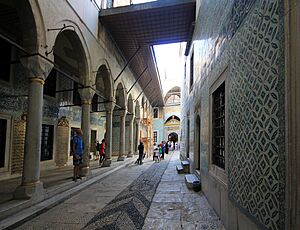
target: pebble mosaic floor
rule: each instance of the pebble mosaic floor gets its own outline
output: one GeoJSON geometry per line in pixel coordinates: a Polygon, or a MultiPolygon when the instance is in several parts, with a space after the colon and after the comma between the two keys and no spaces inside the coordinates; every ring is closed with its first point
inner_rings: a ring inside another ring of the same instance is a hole
{"type": "Polygon", "coordinates": [[[175,165],[180,164],[179,157],[179,152],[175,152],[166,156],[166,160],[159,163],[155,163],[149,159],[145,161],[142,166],[133,164],[113,173],[63,202],[38,216],[32,219],[15,229],[30,230],[77,230],[82,229],[87,230],[91,229],[116,230],[193,230],[226,230],[219,218],[209,204],[206,198],[202,192],[195,192],[186,187],[184,179],[184,174],[177,174],[175,165]]]}
{"type": "Polygon", "coordinates": [[[129,186],[124,190],[114,199],[100,212],[88,222],[84,229],[104,229],[102,230],[119,229],[129,230],[136,229],[142,229],[148,211],[151,205],[152,198],[155,194],[156,189],[167,166],[167,161],[163,161],[158,164],[154,164],[141,175],[129,186]]]}

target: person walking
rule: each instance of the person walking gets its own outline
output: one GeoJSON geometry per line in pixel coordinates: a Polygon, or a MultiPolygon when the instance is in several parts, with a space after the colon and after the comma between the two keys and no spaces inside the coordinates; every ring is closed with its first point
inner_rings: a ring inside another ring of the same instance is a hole
{"type": "Polygon", "coordinates": [[[166,146],[164,141],[161,142],[162,150],[162,154],[161,159],[164,159],[165,150],[166,146]]]}
{"type": "Polygon", "coordinates": [[[168,154],[169,150],[169,141],[167,141],[165,145],[165,153],[168,154]]]}
{"type": "Polygon", "coordinates": [[[100,164],[104,161],[105,157],[105,139],[102,139],[102,141],[100,145],[100,152],[99,150],[100,155],[99,164],[100,164]]]}
{"type": "Polygon", "coordinates": [[[77,182],[77,179],[81,179],[81,176],[79,175],[80,165],[81,165],[83,161],[82,159],[83,151],[82,131],[80,128],[75,130],[76,134],[73,138],[72,150],[73,158],[73,166],[74,164],[73,173],[73,181],[77,182]]]}
{"type": "Polygon", "coordinates": [[[139,157],[138,162],[141,166],[143,157],[144,151],[144,146],[142,140],[140,140],[140,144],[138,145],[139,157]]]}

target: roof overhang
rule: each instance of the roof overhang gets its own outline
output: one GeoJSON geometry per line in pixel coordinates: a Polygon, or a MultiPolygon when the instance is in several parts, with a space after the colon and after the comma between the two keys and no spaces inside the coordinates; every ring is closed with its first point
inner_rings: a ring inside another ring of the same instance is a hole
{"type": "Polygon", "coordinates": [[[99,18],[101,23],[107,28],[125,57],[127,62],[140,46],[141,48],[130,62],[130,67],[136,78],[142,73],[145,67],[149,67],[139,82],[142,88],[146,86],[150,79],[152,79],[149,85],[145,88],[144,92],[152,106],[164,106],[164,100],[162,90],[161,83],[152,46],[156,45],[180,42],[190,42],[192,38],[194,21],[195,21],[195,14],[196,0],[159,0],[154,2],[106,9],[101,10],[99,18]]]}

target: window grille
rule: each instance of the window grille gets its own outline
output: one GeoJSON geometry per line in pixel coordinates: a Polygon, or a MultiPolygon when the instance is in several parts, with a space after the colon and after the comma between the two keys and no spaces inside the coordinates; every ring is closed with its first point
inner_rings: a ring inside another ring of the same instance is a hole
{"type": "Polygon", "coordinates": [[[53,158],[53,138],[54,126],[52,125],[44,125],[43,123],[42,128],[41,153],[41,161],[52,160],[53,158]]]}
{"type": "Polygon", "coordinates": [[[190,60],[190,92],[191,92],[193,88],[194,78],[194,53],[192,53],[190,60]]]}
{"type": "Polygon", "coordinates": [[[0,168],[3,168],[5,165],[5,161],[6,145],[6,140],[7,124],[7,120],[3,119],[0,119],[0,168]]]}
{"type": "Polygon", "coordinates": [[[158,134],[157,131],[154,131],[153,135],[154,139],[154,143],[157,143],[157,138],[158,134]]]}
{"type": "Polygon", "coordinates": [[[212,152],[213,164],[214,164],[223,169],[225,169],[225,81],[213,94],[212,120],[213,124],[212,125],[213,132],[212,141],[212,152]]]}

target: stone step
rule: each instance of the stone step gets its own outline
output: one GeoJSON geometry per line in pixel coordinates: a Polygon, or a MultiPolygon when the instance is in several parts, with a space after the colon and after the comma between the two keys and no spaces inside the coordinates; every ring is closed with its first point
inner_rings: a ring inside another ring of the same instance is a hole
{"type": "Polygon", "coordinates": [[[185,160],[183,161],[181,161],[181,165],[183,168],[183,172],[185,173],[189,173],[190,171],[190,165],[189,161],[185,160]]]}
{"type": "Polygon", "coordinates": [[[189,161],[185,160],[183,161],[181,161],[181,165],[184,167],[186,167],[190,165],[189,161]]]}
{"type": "Polygon", "coordinates": [[[176,168],[177,172],[180,173],[184,173],[184,167],[183,169],[182,165],[177,165],[176,168]]]}
{"type": "Polygon", "coordinates": [[[197,176],[194,174],[186,174],[185,176],[185,180],[186,184],[189,189],[193,189],[195,191],[200,191],[201,189],[201,183],[197,176]]]}

